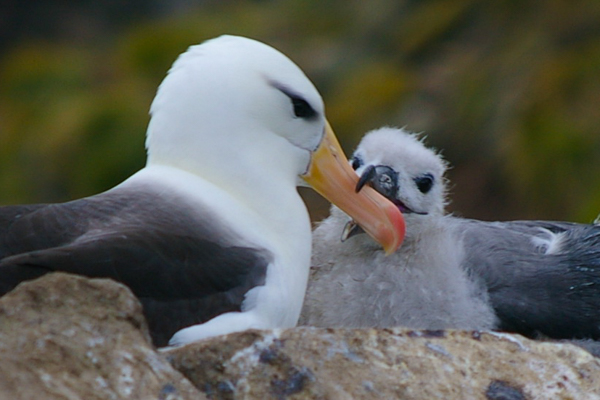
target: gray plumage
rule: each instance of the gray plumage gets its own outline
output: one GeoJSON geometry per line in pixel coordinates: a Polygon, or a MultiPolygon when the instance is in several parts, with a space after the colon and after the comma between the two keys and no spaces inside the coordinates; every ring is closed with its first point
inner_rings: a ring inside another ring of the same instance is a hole
{"type": "Polygon", "coordinates": [[[353,156],[352,165],[363,179],[391,200],[404,212],[407,229],[406,240],[397,252],[387,258],[367,235],[354,234],[342,243],[340,237],[350,218],[333,206],[330,218],[325,219],[313,232],[313,267],[300,323],[317,326],[382,327],[401,326],[424,329],[456,328],[471,329],[495,329],[519,333],[532,337],[600,339],[600,226],[560,222],[538,221],[488,222],[453,217],[444,213],[446,201],[445,161],[414,135],[398,129],[384,128],[365,135],[353,156]]]}
{"type": "Polygon", "coordinates": [[[4,295],[22,281],[33,279],[55,270],[93,277],[111,278],[127,285],[142,303],[154,345],[164,346],[176,331],[188,326],[201,323],[225,312],[239,311],[245,295],[252,288],[264,284],[267,268],[273,256],[268,250],[248,246],[245,239],[224,227],[221,219],[188,202],[185,197],[176,195],[172,190],[166,194],[159,182],[149,185],[131,181],[104,193],[66,203],[10,206],[0,207],[0,295],[4,295]]]}

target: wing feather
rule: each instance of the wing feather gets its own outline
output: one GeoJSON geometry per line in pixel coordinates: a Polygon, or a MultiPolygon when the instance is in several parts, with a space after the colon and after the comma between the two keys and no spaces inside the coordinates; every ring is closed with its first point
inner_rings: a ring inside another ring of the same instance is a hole
{"type": "Polygon", "coordinates": [[[92,277],[111,278],[127,285],[142,302],[156,345],[165,345],[172,334],[183,327],[204,322],[224,312],[239,311],[247,291],[265,282],[266,271],[272,257],[267,250],[239,245],[230,231],[226,232],[214,216],[197,217],[201,214],[171,200],[167,201],[151,191],[113,191],[105,194],[61,204],[1,207],[0,214],[0,294],[6,293],[22,281],[32,279],[54,270],[92,277]]]}

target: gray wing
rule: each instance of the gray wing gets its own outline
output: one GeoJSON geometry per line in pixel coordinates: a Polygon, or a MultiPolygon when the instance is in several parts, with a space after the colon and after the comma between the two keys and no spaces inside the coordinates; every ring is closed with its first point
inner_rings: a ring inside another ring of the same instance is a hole
{"type": "Polygon", "coordinates": [[[0,296],[22,281],[32,279],[52,271],[62,271],[93,277],[111,278],[127,285],[142,302],[156,346],[166,345],[169,338],[178,330],[184,327],[204,322],[224,312],[239,311],[246,292],[253,287],[264,284],[265,275],[271,256],[265,250],[236,245],[230,234],[224,234],[215,217],[198,218],[199,213],[150,191],[113,190],[104,194],[61,204],[1,207],[0,212],[0,296]]]}
{"type": "Polygon", "coordinates": [[[534,336],[540,333],[553,338],[587,338],[600,339],[600,226],[546,221],[486,222],[463,220],[460,226],[463,236],[465,252],[465,267],[472,277],[478,280],[487,288],[492,306],[501,322],[500,329],[519,333],[529,336],[534,336]]]}

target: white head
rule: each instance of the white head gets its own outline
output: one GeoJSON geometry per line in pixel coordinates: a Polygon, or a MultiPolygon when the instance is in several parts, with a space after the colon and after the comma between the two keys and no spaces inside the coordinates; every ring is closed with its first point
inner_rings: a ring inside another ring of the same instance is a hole
{"type": "MultiPolygon", "coordinates": [[[[367,133],[360,142],[350,161],[352,166],[360,177],[357,190],[370,186],[394,203],[403,214],[406,221],[406,239],[417,236],[431,219],[444,215],[446,188],[444,174],[448,166],[439,155],[425,146],[422,140],[418,136],[403,129],[385,127],[367,133]]],[[[362,232],[359,225],[351,221],[346,223],[342,236],[343,240],[362,232]]],[[[349,221],[339,210],[332,208],[332,216],[340,222],[349,221]]]]}
{"type": "Polygon", "coordinates": [[[315,87],[298,67],[280,52],[255,40],[232,36],[222,36],[190,48],[179,57],[160,86],[151,108],[151,119],[147,134],[148,164],[165,164],[184,169],[209,179],[219,180],[219,185],[225,185],[240,174],[240,169],[264,166],[266,170],[291,173],[296,177],[306,171],[310,160],[310,153],[316,149],[323,137],[326,122],[323,102],[315,87]],[[227,163],[222,154],[233,154],[236,158],[236,163],[227,163]],[[265,151],[265,147],[276,151],[265,151]],[[264,154],[271,154],[265,160],[264,154]]]}
{"type": "Polygon", "coordinates": [[[369,132],[364,136],[350,160],[353,167],[364,183],[368,183],[378,191],[397,205],[407,218],[412,217],[417,218],[422,215],[443,216],[446,199],[446,187],[444,175],[447,165],[440,155],[431,149],[426,147],[421,139],[415,134],[405,130],[386,127],[369,132]],[[365,176],[370,171],[371,177],[365,176]]]}
{"type": "MultiPolygon", "coordinates": [[[[260,42],[242,37],[222,36],[191,47],[179,57],[160,86],[151,108],[151,119],[147,133],[148,166],[161,165],[177,168],[195,174],[227,191],[257,210],[279,205],[285,196],[295,190],[295,186],[308,184],[324,196],[364,224],[365,229],[390,251],[398,247],[404,233],[402,215],[389,202],[372,190],[356,194],[353,187],[357,180],[325,118],[323,101],[314,86],[299,68],[280,52],[260,42]]],[[[265,217],[285,220],[285,212],[281,210],[278,218],[271,212],[265,217]]]]}

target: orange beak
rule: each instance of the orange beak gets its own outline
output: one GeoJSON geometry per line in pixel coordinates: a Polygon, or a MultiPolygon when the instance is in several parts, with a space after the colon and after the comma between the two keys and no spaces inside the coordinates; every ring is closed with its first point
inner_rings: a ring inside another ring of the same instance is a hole
{"type": "Polygon", "coordinates": [[[356,194],[355,190],[359,177],[351,167],[330,125],[326,123],[324,139],[312,156],[308,171],[302,177],[312,188],[351,217],[361,226],[363,230],[383,246],[384,251],[389,255],[398,249],[405,236],[405,224],[403,216],[396,206],[373,189],[366,186],[356,194]]]}

